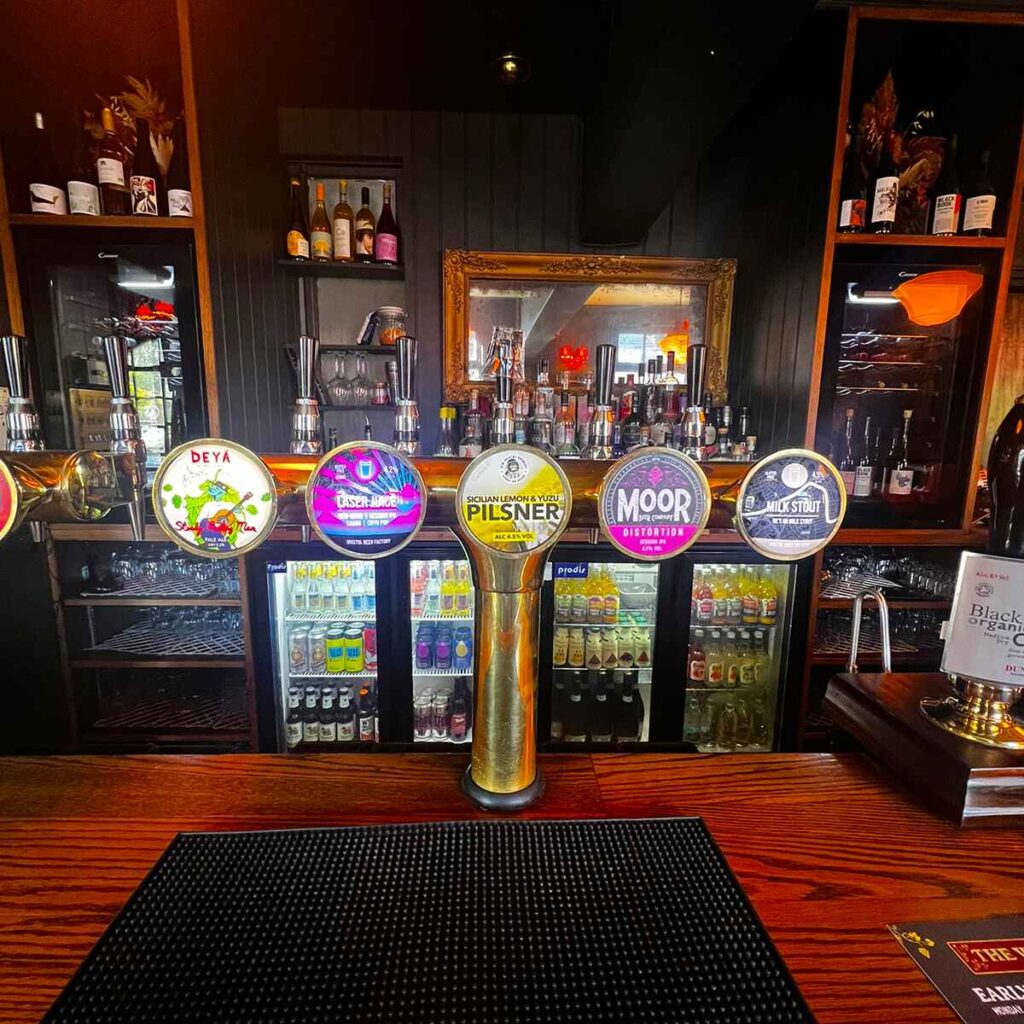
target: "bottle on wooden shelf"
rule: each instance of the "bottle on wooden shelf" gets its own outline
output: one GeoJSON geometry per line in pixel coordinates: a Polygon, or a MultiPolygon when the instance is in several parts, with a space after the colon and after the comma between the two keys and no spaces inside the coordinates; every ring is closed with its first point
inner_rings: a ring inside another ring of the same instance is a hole
{"type": "Polygon", "coordinates": [[[355,262],[372,262],[374,257],[374,238],[376,222],[369,205],[369,187],[363,187],[361,191],[361,206],[355,217],[355,233],[356,241],[355,262]]]}
{"type": "Polygon", "coordinates": [[[990,451],[987,465],[988,479],[992,502],[992,512],[988,546],[989,553],[1007,557],[1024,558],[1024,395],[1020,395],[996,431],[990,451]]]}
{"type": "Polygon", "coordinates": [[[392,211],[391,200],[391,186],[389,182],[385,182],[383,186],[383,203],[374,238],[374,257],[377,263],[393,266],[399,263],[398,244],[398,227],[392,211]]]}
{"type": "Polygon", "coordinates": [[[896,446],[894,462],[890,471],[885,499],[893,504],[905,503],[913,500],[914,471],[910,461],[909,450],[909,434],[913,409],[904,409],[903,414],[903,428],[896,446]]]}
{"type": "Polygon", "coordinates": [[[893,233],[899,194],[899,179],[891,153],[891,139],[887,136],[882,144],[877,168],[872,182],[871,195],[871,217],[870,222],[871,230],[877,234],[893,233]]]}
{"type": "Polygon", "coordinates": [[[845,420],[844,437],[840,446],[841,456],[838,468],[844,484],[847,495],[853,495],[856,482],[856,463],[853,452],[853,427],[855,412],[854,408],[846,408],[845,413],[845,420]]]}
{"type": "Polygon", "coordinates": [[[193,217],[193,199],[190,184],[187,145],[183,122],[179,121],[175,127],[173,138],[173,149],[166,179],[165,186],[167,213],[169,217],[193,217]]]}
{"type": "Polygon", "coordinates": [[[28,164],[32,176],[29,187],[31,212],[52,215],[66,215],[68,211],[67,199],[63,184],[63,178],[58,169],[51,134],[46,126],[43,114],[37,111],[33,116],[33,128],[30,135],[28,164]]]}
{"type": "Polygon", "coordinates": [[[871,416],[865,416],[863,451],[856,465],[853,492],[853,496],[859,498],[871,498],[873,493],[876,468],[872,457],[871,430],[871,416]]]}
{"type": "Polygon", "coordinates": [[[97,150],[97,176],[101,202],[101,212],[107,216],[128,216],[131,212],[131,201],[126,172],[126,155],[123,147],[117,137],[113,113],[109,107],[103,107],[101,114],[101,120],[103,135],[97,150]]]}
{"type": "Polygon", "coordinates": [[[136,134],[136,146],[130,178],[131,209],[132,215],[155,216],[159,214],[157,179],[159,172],[153,150],[149,122],[142,118],[137,118],[135,122],[136,134]]]}
{"type": "Polygon", "coordinates": [[[89,157],[87,137],[83,128],[79,127],[76,133],[75,155],[71,174],[67,183],[68,202],[70,213],[76,215],[99,216],[101,211],[99,189],[97,183],[96,167],[89,157]]]}
{"type": "Polygon", "coordinates": [[[990,155],[987,150],[980,154],[978,169],[964,205],[963,233],[967,235],[984,236],[992,233],[997,196],[989,177],[989,165],[990,155]]]}
{"type": "Polygon", "coordinates": [[[352,209],[348,202],[348,183],[345,178],[338,181],[339,189],[339,200],[334,208],[332,218],[333,242],[333,259],[337,262],[351,262],[354,257],[354,217],[352,209]]]}
{"type": "Polygon", "coordinates": [[[958,233],[962,208],[962,196],[959,185],[957,171],[957,135],[953,134],[948,141],[939,177],[936,183],[931,210],[930,233],[934,236],[954,236],[958,233]]]}
{"type": "Polygon", "coordinates": [[[315,186],[315,203],[312,217],[310,223],[310,245],[312,259],[317,262],[330,262],[332,258],[332,226],[327,214],[325,206],[325,191],[323,182],[317,182],[315,186]]]}
{"type": "Polygon", "coordinates": [[[865,226],[867,201],[867,183],[862,164],[859,135],[854,128],[846,154],[840,192],[840,209],[838,231],[845,233],[862,233],[865,226]]]}
{"type": "Polygon", "coordinates": [[[297,260],[308,260],[310,256],[309,229],[307,225],[306,212],[306,204],[303,198],[301,180],[297,177],[292,177],[290,181],[291,197],[291,207],[290,224],[286,238],[286,248],[288,256],[297,260]]]}

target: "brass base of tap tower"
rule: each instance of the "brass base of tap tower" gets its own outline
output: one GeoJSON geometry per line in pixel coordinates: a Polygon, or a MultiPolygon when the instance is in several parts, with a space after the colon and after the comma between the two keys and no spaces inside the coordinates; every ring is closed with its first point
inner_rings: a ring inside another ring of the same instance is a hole
{"type": "Polygon", "coordinates": [[[1024,725],[1014,718],[1011,710],[1014,704],[1021,700],[1024,690],[1019,686],[1005,686],[950,675],[950,682],[955,695],[944,698],[925,698],[920,705],[921,713],[935,725],[963,739],[1006,750],[1024,750],[1024,725]]]}

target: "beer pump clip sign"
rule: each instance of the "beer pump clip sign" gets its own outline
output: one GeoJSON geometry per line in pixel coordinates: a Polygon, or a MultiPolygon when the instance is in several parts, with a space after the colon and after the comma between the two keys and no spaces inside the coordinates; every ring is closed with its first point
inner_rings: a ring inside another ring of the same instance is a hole
{"type": "Polygon", "coordinates": [[[13,529],[17,521],[19,513],[19,494],[16,482],[11,471],[4,461],[0,458],[0,541],[13,529]]]}
{"type": "Polygon", "coordinates": [[[259,546],[272,533],[277,517],[276,479],[258,456],[242,446],[227,440],[207,438],[182,444],[168,453],[158,469],[153,486],[153,508],[158,524],[173,542],[188,553],[214,559],[235,557],[259,546]]]}
{"type": "Polygon", "coordinates": [[[829,544],[841,526],[846,510],[846,492],[841,476],[831,462],[817,453],[806,449],[786,449],[772,454],[756,464],[742,481],[736,503],[735,522],[738,531],[750,547],[763,556],[776,561],[794,561],[811,555],[829,544]]]}
{"type": "Polygon", "coordinates": [[[393,554],[409,543],[420,529],[426,514],[427,491],[419,471],[409,459],[391,446],[371,441],[354,441],[342,445],[327,453],[313,470],[306,488],[306,510],[312,528],[328,546],[350,557],[373,560],[393,554]]]}
{"type": "Polygon", "coordinates": [[[568,524],[572,506],[571,487],[561,467],[551,458],[536,449],[514,445],[505,445],[490,449],[474,459],[464,472],[456,494],[456,514],[464,535],[477,545],[499,556],[518,557],[538,552],[554,544],[568,524]]]}
{"type": "Polygon", "coordinates": [[[601,526],[613,545],[630,558],[647,561],[663,560],[683,552],[695,542],[706,526],[711,511],[712,497],[707,479],[697,463],[683,453],[664,447],[638,449],[618,460],[602,481],[598,499],[598,512],[601,526]]]}

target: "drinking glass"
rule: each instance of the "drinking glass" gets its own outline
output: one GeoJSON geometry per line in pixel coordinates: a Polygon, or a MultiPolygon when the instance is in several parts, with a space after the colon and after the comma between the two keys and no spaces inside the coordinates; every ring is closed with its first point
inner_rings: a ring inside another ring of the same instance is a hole
{"type": "Polygon", "coordinates": [[[351,401],[353,405],[369,405],[373,383],[366,374],[366,357],[359,353],[356,357],[356,374],[350,383],[352,396],[351,401]]]}
{"type": "Polygon", "coordinates": [[[352,395],[352,384],[347,377],[345,367],[345,357],[337,352],[333,354],[334,375],[328,383],[326,388],[329,401],[331,405],[339,406],[355,404],[352,395]]]}

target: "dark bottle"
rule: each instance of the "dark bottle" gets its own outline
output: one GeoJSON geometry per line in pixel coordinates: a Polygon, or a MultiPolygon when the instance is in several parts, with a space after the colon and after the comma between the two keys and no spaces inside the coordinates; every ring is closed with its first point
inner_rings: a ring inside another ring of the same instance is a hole
{"type": "Polygon", "coordinates": [[[398,227],[392,211],[391,200],[391,186],[389,182],[385,182],[383,186],[383,203],[381,212],[376,228],[373,245],[374,257],[377,262],[388,265],[397,265],[399,261],[398,242],[398,227]]]}
{"type": "Polygon", "coordinates": [[[291,198],[290,202],[291,206],[290,223],[286,238],[286,248],[288,256],[297,260],[306,260],[310,258],[309,228],[307,221],[306,203],[302,194],[301,181],[297,176],[290,179],[291,198]]]}
{"type": "Polygon", "coordinates": [[[563,738],[565,742],[586,742],[587,736],[584,697],[583,674],[579,672],[573,672],[563,720],[564,724],[564,731],[563,738]]]}
{"type": "Polygon", "coordinates": [[[707,456],[712,454],[717,446],[717,429],[715,412],[713,402],[713,395],[710,391],[706,391],[703,396],[703,406],[705,421],[705,433],[704,442],[707,456]]]}
{"type": "Polygon", "coordinates": [[[46,127],[43,114],[36,111],[28,147],[28,162],[31,178],[29,187],[31,212],[48,214],[65,215],[68,211],[63,175],[58,170],[51,134],[46,127]]]}
{"type": "Polygon", "coordinates": [[[622,424],[622,434],[621,441],[624,452],[628,452],[644,444],[644,408],[646,401],[646,388],[644,382],[644,365],[641,361],[638,373],[638,382],[634,389],[629,390],[629,378],[627,378],[627,394],[631,394],[629,412],[622,424]]]}
{"type": "Polygon", "coordinates": [[[611,743],[613,736],[613,711],[609,696],[606,677],[607,673],[599,670],[595,675],[590,712],[590,733],[591,741],[597,743],[611,743]]]}
{"type": "Polygon", "coordinates": [[[374,255],[374,244],[375,220],[369,205],[369,187],[362,187],[361,192],[361,206],[355,216],[355,235],[356,239],[355,254],[355,262],[372,262],[374,255]]]}
{"type": "Polygon", "coordinates": [[[622,681],[618,703],[614,710],[614,738],[617,743],[631,743],[640,741],[640,723],[642,719],[642,710],[639,716],[637,712],[638,696],[634,681],[622,681]]]}
{"type": "Polygon", "coordinates": [[[158,216],[159,212],[157,182],[159,172],[152,146],[149,124],[144,118],[137,118],[135,123],[136,133],[136,146],[130,178],[131,209],[132,215],[158,216]]]}
{"type": "Polygon", "coordinates": [[[899,179],[891,153],[891,139],[887,136],[883,142],[877,169],[872,181],[871,196],[871,230],[875,233],[887,234],[893,232],[899,194],[899,179]]]}
{"type": "Polygon", "coordinates": [[[844,233],[862,233],[865,226],[867,199],[867,183],[861,158],[859,135],[854,131],[846,154],[840,192],[840,206],[838,230],[844,233]]]}
{"type": "Polygon", "coordinates": [[[301,699],[300,690],[296,687],[290,687],[288,693],[288,709],[285,726],[287,750],[294,750],[302,740],[303,732],[303,717],[300,708],[301,699]]]}
{"type": "Polygon", "coordinates": [[[337,740],[341,742],[352,742],[356,740],[357,731],[355,710],[352,706],[351,697],[351,691],[347,688],[339,690],[338,699],[337,740]]]}
{"type": "Polygon", "coordinates": [[[988,547],[990,553],[1007,557],[1024,558],[1024,395],[1020,395],[996,431],[989,454],[987,468],[992,507],[992,513],[988,547]]]}
{"type": "Polygon", "coordinates": [[[465,739],[468,731],[468,704],[467,689],[464,677],[459,677],[456,681],[452,697],[449,734],[452,741],[460,742],[465,739]]]}
{"type": "Polygon", "coordinates": [[[732,427],[732,410],[730,405],[726,404],[720,407],[716,429],[718,454],[727,457],[731,456],[733,448],[732,427]]]}
{"type": "Polygon", "coordinates": [[[374,742],[376,738],[376,711],[373,697],[368,688],[363,687],[359,692],[358,702],[357,723],[358,741],[363,742],[374,742]]]}
{"type": "Polygon", "coordinates": [[[97,176],[100,193],[102,213],[107,216],[125,216],[131,213],[131,201],[126,176],[126,162],[124,150],[116,135],[114,117],[110,108],[103,107],[101,115],[101,121],[104,134],[97,151],[97,176]]]}
{"type": "Polygon", "coordinates": [[[75,155],[71,174],[67,183],[68,205],[71,214],[94,216],[100,215],[100,196],[97,184],[96,167],[89,157],[87,137],[83,129],[77,131],[75,155]]]}
{"type": "Polygon", "coordinates": [[[566,712],[567,697],[565,685],[566,672],[556,671],[552,689],[552,698],[550,728],[550,737],[552,741],[561,741],[565,736],[564,720],[566,712]]]}
{"type": "Polygon", "coordinates": [[[318,693],[315,687],[310,686],[305,689],[302,729],[302,739],[304,743],[319,743],[318,693]]]}
{"type": "Polygon", "coordinates": [[[989,177],[989,151],[983,151],[980,157],[978,170],[971,188],[968,192],[964,207],[963,234],[979,236],[988,235],[992,232],[997,196],[989,177]]]}
{"type": "Polygon", "coordinates": [[[866,416],[865,421],[863,449],[861,456],[856,465],[853,489],[853,496],[860,498],[870,498],[874,491],[875,465],[872,458],[871,425],[871,416],[866,416]]]}
{"type": "Polygon", "coordinates": [[[910,461],[909,450],[909,437],[910,427],[913,410],[906,408],[903,412],[903,427],[896,451],[896,460],[889,476],[886,498],[891,503],[904,503],[913,500],[913,493],[914,471],[910,461]]]}
{"type": "Polygon", "coordinates": [[[333,743],[337,741],[337,721],[334,706],[334,692],[329,689],[323,690],[319,720],[319,742],[324,743],[333,743]]]}
{"type": "Polygon", "coordinates": [[[855,487],[856,464],[853,451],[853,425],[855,412],[853,408],[847,408],[845,412],[845,422],[844,437],[840,445],[841,458],[838,466],[847,495],[852,495],[855,487]]]}
{"type": "Polygon", "coordinates": [[[193,217],[193,204],[189,173],[187,143],[183,122],[179,121],[175,127],[173,137],[173,149],[165,182],[166,210],[168,217],[193,217]]]}
{"type": "Polygon", "coordinates": [[[939,177],[936,183],[931,209],[930,234],[937,236],[952,236],[958,234],[962,203],[962,197],[958,181],[957,166],[957,135],[950,135],[939,177]]]}

